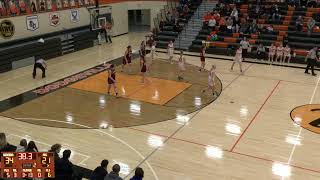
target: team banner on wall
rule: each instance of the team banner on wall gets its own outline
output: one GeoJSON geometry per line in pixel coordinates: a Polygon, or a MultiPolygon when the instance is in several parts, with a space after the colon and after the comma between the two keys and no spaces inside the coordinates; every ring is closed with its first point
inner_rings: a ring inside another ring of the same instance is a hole
{"type": "Polygon", "coordinates": [[[26,19],[27,30],[34,31],[38,29],[39,27],[39,23],[38,16],[36,15],[32,16],[27,16],[26,19]]]}
{"type": "Polygon", "coordinates": [[[53,12],[55,13],[50,13],[49,16],[49,24],[52,26],[58,26],[60,23],[60,14],[57,12],[53,12]]]}
{"type": "Polygon", "coordinates": [[[70,11],[71,13],[70,12],[71,22],[75,23],[79,21],[80,19],[79,10],[78,9],[74,9],[70,11]]]}
{"type": "Polygon", "coordinates": [[[8,39],[10,38],[14,35],[15,31],[15,28],[13,23],[9,20],[3,20],[2,22],[1,20],[0,27],[0,33],[1,37],[6,38],[4,39],[8,39]]]}

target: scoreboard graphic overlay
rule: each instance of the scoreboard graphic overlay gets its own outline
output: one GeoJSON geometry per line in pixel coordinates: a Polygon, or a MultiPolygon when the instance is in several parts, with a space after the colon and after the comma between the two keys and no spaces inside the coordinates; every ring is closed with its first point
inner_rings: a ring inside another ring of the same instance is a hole
{"type": "Polygon", "coordinates": [[[0,178],[46,178],[55,177],[54,166],[54,154],[47,152],[2,152],[0,155],[0,178]]]}

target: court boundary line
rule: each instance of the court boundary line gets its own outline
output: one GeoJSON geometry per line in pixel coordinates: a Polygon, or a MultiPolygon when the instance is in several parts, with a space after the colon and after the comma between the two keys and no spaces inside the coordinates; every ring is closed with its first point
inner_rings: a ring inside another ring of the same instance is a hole
{"type": "Polygon", "coordinates": [[[266,99],[265,99],[263,103],[253,117],[249,123],[238,138],[234,144],[229,151],[231,152],[234,151],[235,148],[245,134],[251,125],[256,119],[265,105],[273,94],[280,84],[281,82],[281,80],[278,80],[277,84],[276,84],[268,95],[266,99]]]}
{"type": "MultiPolygon", "coordinates": [[[[279,161],[273,160],[252,155],[238,152],[236,151],[232,151],[232,152],[226,149],[222,149],[223,151],[228,153],[235,154],[243,156],[246,156],[252,158],[261,160],[271,162],[279,162],[283,164],[287,164],[287,163],[279,161]]],[[[196,146],[207,147],[211,145],[205,145],[207,144],[200,143],[193,141],[173,137],[170,139],[177,141],[184,142],[189,144],[198,145],[196,146]]],[[[166,138],[169,137],[166,135],[159,134],[157,133],[149,132],[144,130],[133,128],[127,128],[129,129],[143,133],[154,135],[166,138]]],[[[289,166],[300,169],[317,173],[320,173],[320,170],[316,170],[300,166],[293,164],[288,164],[289,166]]],[[[158,165],[153,165],[156,166],[158,165]]]]}

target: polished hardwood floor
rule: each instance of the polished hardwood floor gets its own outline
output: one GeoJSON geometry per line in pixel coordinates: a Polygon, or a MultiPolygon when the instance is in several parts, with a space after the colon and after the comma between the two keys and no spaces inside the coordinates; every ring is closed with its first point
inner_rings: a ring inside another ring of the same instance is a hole
{"type": "MultiPolygon", "coordinates": [[[[108,126],[104,129],[90,129],[88,125],[65,121],[60,123],[67,127],[76,125],[74,129],[50,127],[57,123],[55,119],[36,118],[24,116],[15,119],[0,116],[0,131],[6,133],[10,142],[16,145],[21,138],[35,140],[41,150],[46,150],[53,144],[59,142],[66,148],[73,150],[72,163],[92,169],[99,164],[101,159],[108,159],[112,164],[119,163],[122,169],[121,176],[128,180],[136,166],[144,167],[146,180],[171,180],[238,179],[249,180],[258,179],[287,179],[316,180],[320,178],[320,157],[318,151],[320,135],[302,127],[291,118],[291,112],[294,108],[307,104],[320,104],[320,76],[315,77],[304,74],[302,69],[244,63],[245,74],[241,75],[237,70],[230,72],[231,61],[213,59],[207,59],[207,69],[214,63],[217,67],[217,74],[222,83],[222,92],[216,100],[205,107],[190,114],[177,116],[171,120],[131,127],[117,128],[113,126],[108,126]],[[30,123],[22,121],[35,121],[30,123]]],[[[26,67],[0,75],[0,99],[3,100],[90,68],[106,61],[121,57],[124,53],[125,47],[129,44],[133,45],[134,49],[138,49],[139,42],[144,38],[142,34],[130,34],[114,38],[114,44],[95,47],[48,61],[49,66],[47,78],[33,80],[31,76],[32,67],[26,67]]],[[[48,101],[43,101],[43,105],[32,110],[33,114],[41,114],[43,109],[47,114],[51,110],[46,110],[56,100],[53,98],[48,101]]],[[[71,90],[75,95],[82,90],[67,87],[57,91],[62,96],[71,90]]],[[[192,65],[199,66],[200,62],[198,57],[188,56],[186,61],[192,65]]],[[[83,99],[73,98],[78,100],[79,105],[87,106],[87,101],[83,99]]],[[[152,118],[167,113],[160,109],[161,113],[152,114],[152,118]]],[[[304,122],[304,117],[318,117],[313,115],[294,118],[304,122]]],[[[166,54],[159,54],[158,58],[167,58],[166,54]]],[[[40,98],[44,98],[55,94],[51,93],[40,98]]],[[[89,93],[81,94],[86,98],[89,93]]],[[[166,79],[160,76],[155,78],[166,79]]],[[[84,114],[88,112],[78,112],[84,114]]]]}

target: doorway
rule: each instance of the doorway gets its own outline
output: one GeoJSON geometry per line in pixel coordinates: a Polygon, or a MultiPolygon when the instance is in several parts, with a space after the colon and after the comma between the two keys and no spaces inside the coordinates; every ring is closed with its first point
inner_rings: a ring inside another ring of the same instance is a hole
{"type": "Polygon", "coordinates": [[[128,20],[129,32],[135,32],[150,31],[151,21],[151,16],[150,9],[140,9],[138,10],[128,10],[128,20]]]}

